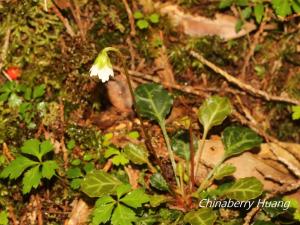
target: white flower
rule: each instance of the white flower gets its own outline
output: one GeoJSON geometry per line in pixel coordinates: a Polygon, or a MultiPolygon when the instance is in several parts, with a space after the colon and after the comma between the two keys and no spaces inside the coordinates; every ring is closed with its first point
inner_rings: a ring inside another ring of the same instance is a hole
{"type": "Polygon", "coordinates": [[[103,83],[109,80],[110,76],[113,77],[114,75],[114,74],[110,60],[107,54],[107,50],[105,49],[103,49],[99,54],[96,59],[93,65],[90,70],[90,76],[98,76],[99,78],[103,83]]]}

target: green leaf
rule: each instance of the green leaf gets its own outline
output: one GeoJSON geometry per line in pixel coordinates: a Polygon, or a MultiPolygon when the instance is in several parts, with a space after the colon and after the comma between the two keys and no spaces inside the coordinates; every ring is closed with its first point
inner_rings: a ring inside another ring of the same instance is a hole
{"type": "Polygon", "coordinates": [[[74,139],[71,139],[71,140],[67,142],[67,148],[68,150],[72,150],[76,145],[76,143],[74,139]]]}
{"type": "Polygon", "coordinates": [[[164,178],[163,177],[160,173],[157,173],[153,174],[150,178],[150,182],[151,186],[152,186],[157,189],[163,191],[168,191],[169,189],[168,185],[164,178]]]}
{"type": "Polygon", "coordinates": [[[71,168],[69,168],[66,174],[69,179],[77,178],[82,176],[82,173],[80,169],[81,168],[75,167],[71,168]]]}
{"type": "Polygon", "coordinates": [[[249,5],[249,1],[247,0],[236,0],[236,5],[241,6],[248,6],[249,5]]]}
{"type": "Polygon", "coordinates": [[[2,93],[0,96],[0,101],[3,102],[7,100],[10,94],[9,92],[7,93],[2,93]]]}
{"type": "Polygon", "coordinates": [[[214,211],[210,208],[201,208],[201,209],[187,213],[184,217],[184,222],[188,223],[192,225],[213,225],[215,222],[217,218],[217,216],[214,211]]]}
{"type": "Polygon", "coordinates": [[[81,184],[83,179],[79,178],[74,178],[76,179],[72,179],[70,183],[70,187],[74,190],[76,190],[80,188],[81,184]]]}
{"type": "Polygon", "coordinates": [[[123,184],[119,186],[118,186],[116,190],[118,200],[119,199],[125,194],[128,193],[131,189],[131,185],[129,184],[123,184]]]}
{"type": "Polygon", "coordinates": [[[228,198],[237,200],[242,201],[246,201],[252,199],[254,199],[261,195],[263,190],[263,185],[257,178],[253,177],[245,177],[247,178],[242,178],[234,182],[233,183],[222,190],[222,196],[226,196],[228,198]]]}
{"type": "Polygon", "coordinates": [[[160,18],[159,14],[155,13],[154,13],[150,15],[149,18],[150,22],[154,24],[160,23],[159,22],[159,18],[160,18]]]}
{"type": "Polygon", "coordinates": [[[93,162],[90,162],[86,164],[86,166],[85,164],[83,168],[86,173],[88,173],[92,171],[93,169],[94,171],[95,166],[93,162]]]}
{"type": "Polygon", "coordinates": [[[200,107],[198,112],[198,116],[200,123],[204,126],[204,130],[207,131],[211,129],[214,126],[220,125],[225,120],[227,116],[231,114],[232,110],[232,107],[228,98],[224,97],[216,96],[212,96],[205,100],[203,104],[200,107]]]}
{"type": "Polygon", "coordinates": [[[47,161],[43,162],[42,171],[42,177],[49,179],[51,179],[55,174],[55,170],[59,168],[56,162],[52,160],[47,161]]]}
{"type": "Polygon", "coordinates": [[[290,4],[288,0],[273,0],[272,1],[271,0],[272,6],[275,11],[277,15],[278,16],[282,17],[286,17],[286,16],[291,14],[292,13],[290,4]]]}
{"type": "Polygon", "coordinates": [[[104,155],[104,159],[105,157],[106,159],[114,155],[119,155],[120,153],[120,151],[119,150],[115,148],[110,146],[111,147],[107,147],[109,148],[105,151],[104,155]]]}
{"type": "Polygon", "coordinates": [[[15,179],[19,177],[27,168],[32,166],[38,164],[38,163],[27,158],[23,156],[19,156],[14,160],[6,167],[5,167],[3,171],[1,172],[0,177],[3,178],[15,179]]]}
{"type": "Polygon", "coordinates": [[[129,206],[135,208],[141,207],[143,203],[149,202],[149,196],[146,194],[144,189],[140,188],[135,190],[134,190],[130,192],[124,197],[123,197],[120,201],[129,206]]]}
{"type": "Polygon", "coordinates": [[[43,141],[40,145],[40,156],[42,157],[49,152],[52,151],[53,147],[52,142],[51,144],[50,140],[45,140],[47,141],[43,141]]]}
{"type": "Polygon", "coordinates": [[[258,146],[262,143],[262,138],[258,136],[255,132],[248,128],[240,126],[230,126],[225,129],[222,135],[222,140],[224,144],[225,150],[225,158],[231,157],[231,156],[239,154],[243,152],[251,149],[258,146]]]}
{"type": "Polygon", "coordinates": [[[32,188],[37,188],[39,186],[42,176],[42,175],[39,169],[40,166],[38,165],[28,170],[24,175],[24,177],[22,181],[23,187],[22,191],[24,195],[30,192],[32,188]]]}
{"type": "Polygon", "coordinates": [[[151,120],[155,120],[156,122],[161,123],[169,113],[173,103],[173,100],[171,96],[161,85],[152,83],[146,83],[148,84],[143,84],[137,87],[135,91],[135,95],[137,107],[137,109],[141,116],[145,117],[151,120]]]}
{"type": "Polygon", "coordinates": [[[251,7],[246,7],[246,8],[242,10],[241,14],[243,19],[245,20],[249,18],[251,15],[252,11],[251,7]]]}
{"type": "Polygon", "coordinates": [[[38,158],[39,160],[40,158],[40,153],[39,151],[40,141],[36,139],[29,139],[24,142],[22,147],[21,148],[21,152],[27,154],[32,155],[38,158]]]}
{"type": "Polygon", "coordinates": [[[300,13],[300,1],[298,0],[291,0],[291,4],[293,9],[296,13],[300,13]]]}
{"type": "Polygon", "coordinates": [[[214,178],[217,180],[220,180],[225,177],[228,176],[232,175],[236,170],[236,167],[231,164],[222,164],[221,166],[217,168],[214,174],[214,178]]]}
{"type": "Polygon", "coordinates": [[[41,84],[41,85],[36,86],[33,91],[33,98],[37,98],[43,96],[45,92],[46,85],[45,84],[41,84]]]}
{"type": "Polygon", "coordinates": [[[300,106],[292,106],[292,113],[293,111],[292,118],[293,120],[297,120],[300,119],[300,106]]]}
{"type": "Polygon", "coordinates": [[[261,3],[257,4],[254,6],[254,13],[257,23],[260,23],[263,17],[264,13],[264,5],[261,3]]]}
{"type": "Polygon", "coordinates": [[[222,9],[224,9],[230,7],[233,3],[234,0],[221,0],[220,5],[219,3],[219,8],[222,9]]]}
{"type": "Polygon", "coordinates": [[[109,196],[105,196],[101,198],[100,198],[96,201],[95,208],[92,213],[92,223],[93,225],[97,225],[101,223],[105,223],[108,222],[111,216],[114,206],[115,202],[114,199],[109,196]]]}
{"type": "Polygon", "coordinates": [[[137,25],[139,29],[144,30],[142,29],[146,29],[150,26],[149,25],[148,21],[144,19],[141,19],[137,21],[137,25]]]}
{"type": "Polygon", "coordinates": [[[260,220],[256,220],[254,224],[253,222],[253,225],[275,225],[273,222],[269,221],[260,220]]]}
{"type": "Polygon", "coordinates": [[[135,11],[133,16],[134,16],[135,19],[142,19],[144,16],[142,12],[140,11],[135,11]]]}
{"type": "Polygon", "coordinates": [[[141,165],[145,163],[148,163],[148,153],[144,146],[142,145],[137,145],[130,143],[129,144],[125,146],[123,151],[124,151],[125,156],[132,162],[135,164],[141,165]]]}
{"type": "Polygon", "coordinates": [[[0,225],[8,225],[9,221],[8,218],[8,214],[6,210],[4,210],[0,212],[0,225]]]}
{"type": "Polygon", "coordinates": [[[238,19],[235,26],[235,29],[237,33],[240,32],[244,24],[243,20],[239,19],[238,19]]]}
{"type": "Polygon", "coordinates": [[[111,160],[113,164],[114,165],[118,166],[121,165],[125,165],[129,163],[129,160],[122,154],[118,154],[120,155],[115,155],[111,160]]]}
{"type": "Polygon", "coordinates": [[[117,179],[117,178],[110,174],[100,170],[96,170],[87,174],[83,181],[81,185],[82,191],[90,197],[101,197],[101,196],[114,193],[117,187],[123,183],[117,179]]]}
{"type": "Polygon", "coordinates": [[[118,205],[114,211],[111,219],[111,223],[114,225],[132,225],[132,221],[133,223],[136,219],[136,217],[134,211],[129,208],[124,206],[120,204],[118,204],[118,205]]]}
{"type": "Polygon", "coordinates": [[[18,96],[14,93],[12,93],[9,97],[8,102],[8,106],[12,108],[17,107],[21,105],[22,101],[21,97],[18,96]]]}
{"type": "MultiPolygon", "coordinates": [[[[177,156],[181,157],[186,160],[189,160],[190,158],[190,140],[189,133],[186,131],[179,131],[172,137],[171,141],[172,149],[177,156]]],[[[198,145],[197,138],[195,137],[193,138],[194,144],[194,150],[196,150],[198,149],[198,145]]]]}
{"type": "Polygon", "coordinates": [[[149,199],[151,207],[156,207],[163,203],[167,202],[168,200],[167,196],[163,195],[159,195],[155,194],[156,195],[150,195],[149,198],[151,199],[149,199]]]}

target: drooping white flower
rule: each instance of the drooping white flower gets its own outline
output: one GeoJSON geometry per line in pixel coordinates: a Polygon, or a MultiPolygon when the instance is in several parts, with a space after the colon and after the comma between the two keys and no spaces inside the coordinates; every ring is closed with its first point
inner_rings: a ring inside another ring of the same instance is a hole
{"type": "Polygon", "coordinates": [[[103,49],[99,54],[96,59],[93,65],[90,70],[90,76],[98,76],[99,78],[103,83],[109,80],[110,76],[113,77],[114,75],[112,65],[108,56],[107,51],[106,49],[103,49]]]}

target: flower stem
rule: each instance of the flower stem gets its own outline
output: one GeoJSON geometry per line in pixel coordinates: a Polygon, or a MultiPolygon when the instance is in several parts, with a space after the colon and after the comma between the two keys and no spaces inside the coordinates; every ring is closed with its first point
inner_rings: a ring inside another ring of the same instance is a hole
{"type": "Polygon", "coordinates": [[[206,138],[207,136],[208,130],[206,129],[204,129],[203,136],[202,138],[200,147],[195,156],[195,171],[194,176],[196,177],[198,173],[200,164],[200,161],[202,157],[204,147],[206,138]]]}

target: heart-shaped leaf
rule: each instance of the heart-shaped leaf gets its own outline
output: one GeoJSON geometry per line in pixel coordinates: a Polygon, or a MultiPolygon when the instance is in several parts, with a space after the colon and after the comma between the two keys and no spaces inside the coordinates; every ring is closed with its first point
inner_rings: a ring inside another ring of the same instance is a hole
{"type": "Polygon", "coordinates": [[[222,140],[224,144],[225,148],[225,158],[227,158],[251,149],[255,147],[260,145],[262,142],[262,138],[258,136],[255,132],[250,129],[246,127],[238,126],[230,126],[225,129],[222,135],[222,140]]]}
{"type": "Polygon", "coordinates": [[[204,126],[204,130],[207,132],[214,126],[220,125],[225,120],[227,116],[231,114],[232,110],[232,107],[228,98],[224,97],[216,96],[212,96],[205,100],[203,104],[201,105],[199,109],[198,116],[200,123],[204,126]]]}
{"type": "Polygon", "coordinates": [[[215,222],[217,218],[217,217],[214,211],[210,208],[201,208],[201,209],[187,213],[184,217],[184,222],[188,223],[192,225],[213,225],[215,222]]]}
{"type": "Polygon", "coordinates": [[[117,187],[122,184],[122,182],[112,175],[100,170],[94,170],[86,175],[86,176],[83,180],[81,185],[82,191],[90,197],[100,197],[105,195],[114,193],[117,187]]]}
{"type": "Polygon", "coordinates": [[[263,185],[257,178],[253,177],[245,177],[247,178],[242,178],[225,187],[221,192],[220,194],[221,196],[225,196],[228,198],[237,200],[242,201],[246,201],[252,199],[254,199],[261,195],[263,190],[263,185]]]}
{"type": "Polygon", "coordinates": [[[143,84],[136,88],[135,92],[135,96],[137,109],[141,116],[145,117],[151,120],[155,120],[156,122],[161,123],[169,113],[172,105],[173,104],[173,100],[170,94],[160,85],[152,83],[146,83],[148,84],[143,84]]]}

